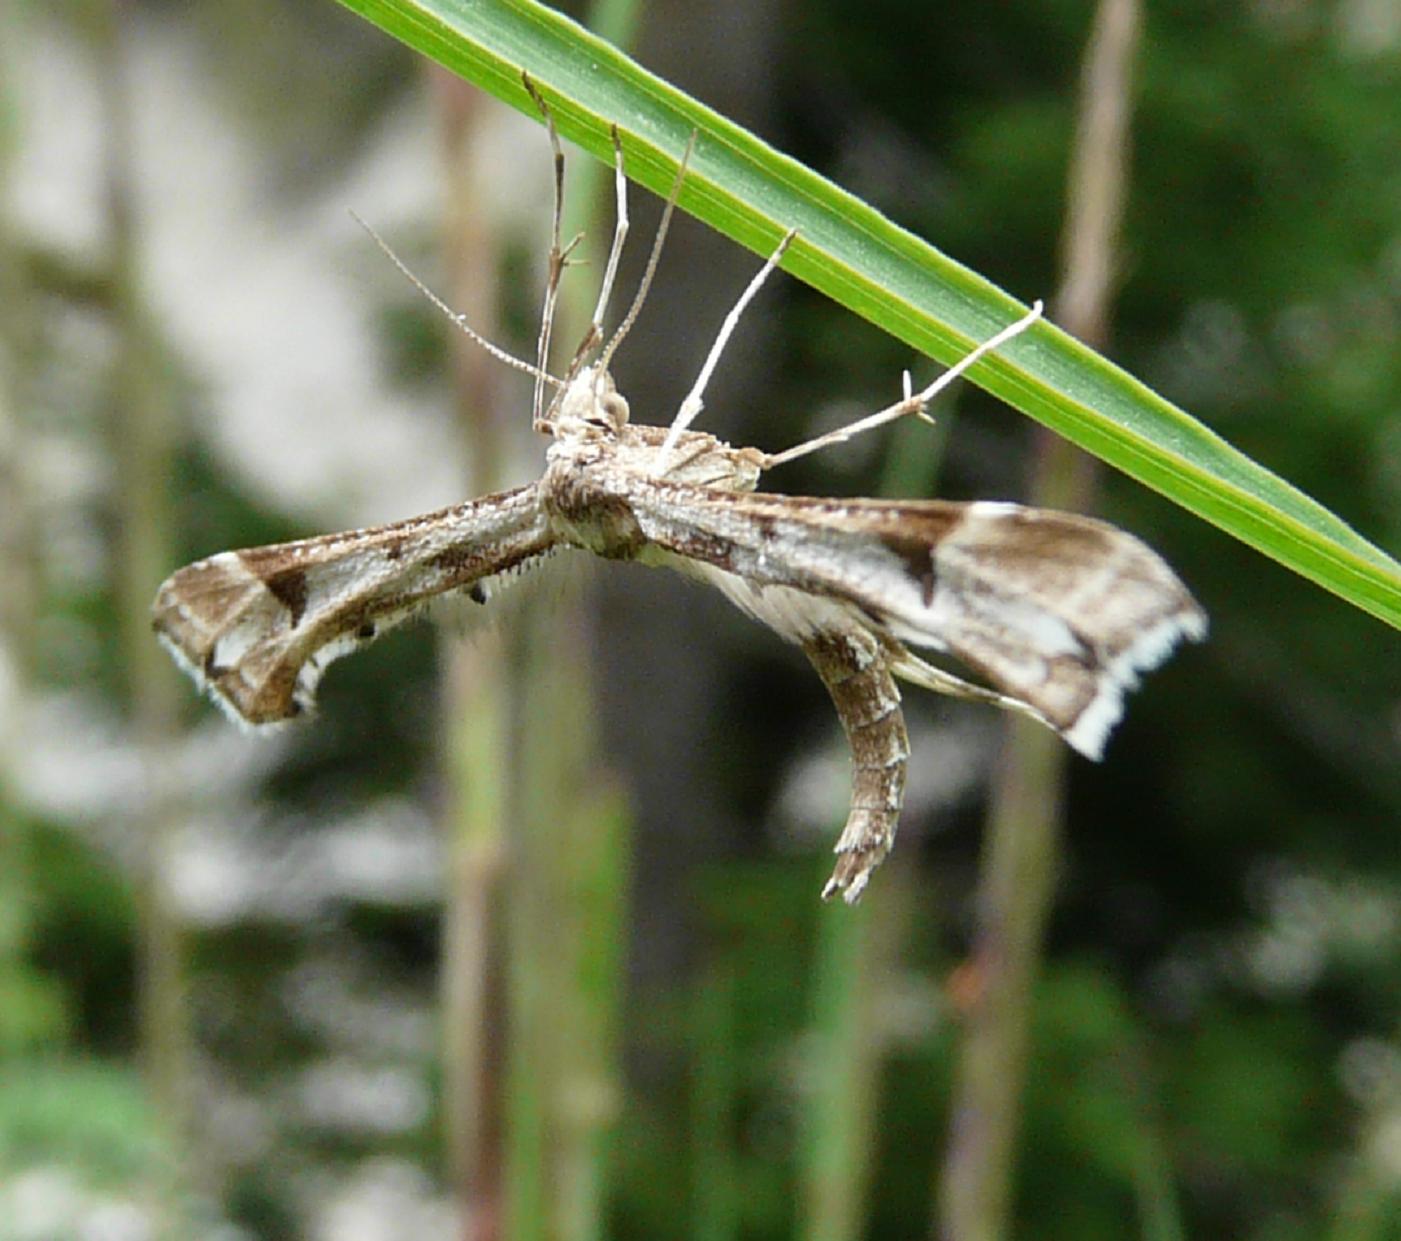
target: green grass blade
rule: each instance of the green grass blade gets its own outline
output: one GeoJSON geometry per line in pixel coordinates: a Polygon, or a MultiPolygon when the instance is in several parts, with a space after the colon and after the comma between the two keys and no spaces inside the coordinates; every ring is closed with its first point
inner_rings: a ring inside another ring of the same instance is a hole
{"type": "MultiPolygon", "coordinates": [[[[766,255],[790,226],[800,230],[783,268],[938,361],[951,363],[1022,312],[1022,306],[1000,289],[883,217],[878,212],[651,74],[564,16],[529,0],[340,0],[392,35],[531,116],[536,114],[519,77],[526,69],[551,101],[561,134],[603,159],[610,159],[609,125],[618,124],[631,178],[665,194],[690,133],[699,136],[679,205],[744,246],[766,255]]],[[[1401,628],[1401,566],[1320,505],[1255,462],[1106,359],[1046,322],[1040,324],[968,372],[973,381],[1068,439],[1248,544],[1396,627],[1401,628]]]]}

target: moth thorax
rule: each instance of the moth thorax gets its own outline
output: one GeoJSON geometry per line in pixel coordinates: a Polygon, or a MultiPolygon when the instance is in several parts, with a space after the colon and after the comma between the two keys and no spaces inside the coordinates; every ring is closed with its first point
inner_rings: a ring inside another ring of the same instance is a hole
{"type": "Polygon", "coordinates": [[[594,438],[601,434],[617,435],[628,422],[629,408],[626,400],[617,390],[611,373],[595,364],[581,370],[561,395],[555,419],[557,434],[568,437],[594,438]]]}

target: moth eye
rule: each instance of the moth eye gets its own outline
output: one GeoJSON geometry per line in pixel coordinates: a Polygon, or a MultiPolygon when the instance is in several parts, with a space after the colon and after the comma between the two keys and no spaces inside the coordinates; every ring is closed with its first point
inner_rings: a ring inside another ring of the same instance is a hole
{"type": "Polygon", "coordinates": [[[602,398],[601,405],[608,416],[614,429],[620,428],[627,423],[629,416],[629,408],[626,399],[617,393],[609,393],[602,398]]]}

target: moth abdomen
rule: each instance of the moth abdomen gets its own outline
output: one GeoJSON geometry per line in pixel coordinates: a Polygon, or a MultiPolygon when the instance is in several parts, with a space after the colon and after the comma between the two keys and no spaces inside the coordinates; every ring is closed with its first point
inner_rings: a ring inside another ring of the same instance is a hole
{"type": "Polygon", "coordinates": [[[839,858],[821,896],[826,900],[840,893],[848,904],[859,900],[874,869],[885,859],[893,844],[904,793],[909,747],[898,690],[878,639],[869,631],[854,625],[841,631],[816,633],[802,642],[803,650],[829,691],[851,748],[853,767],[851,804],[847,822],[834,848],[839,858]]]}

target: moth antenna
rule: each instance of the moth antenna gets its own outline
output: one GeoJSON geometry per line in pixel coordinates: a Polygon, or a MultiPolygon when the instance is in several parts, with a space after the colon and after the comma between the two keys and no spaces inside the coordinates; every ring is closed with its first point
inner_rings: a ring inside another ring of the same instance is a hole
{"type": "Polygon", "coordinates": [[[697,131],[693,130],[679,164],[672,188],[668,196],[643,276],[628,312],[605,347],[599,361],[600,371],[606,371],[618,347],[631,329],[641,311],[657,268],[672,216],[697,139],[697,131]]]}
{"type": "Polygon", "coordinates": [[[910,394],[908,381],[905,382],[905,394],[901,401],[853,423],[775,454],[765,454],[760,467],[767,470],[831,445],[844,442],[855,436],[911,414],[923,416],[928,402],[980,359],[1027,329],[1042,316],[1043,303],[1037,299],[1028,313],[976,347],[919,392],[910,394]]]}
{"type": "Polygon", "coordinates": [[[789,229],[762,267],[750,281],[733,307],[727,315],[691,390],[682,402],[662,446],[660,457],[663,467],[681,433],[692,423],[703,407],[703,392],[742,314],[774,269],[797,234],[797,229],[789,229]]]}
{"type": "Polygon", "coordinates": [[[394,265],[428,301],[449,319],[458,330],[496,359],[535,378],[538,384],[549,384],[563,389],[564,383],[539,367],[513,355],[480,334],[465,321],[465,317],[454,311],[410,269],[382,236],[357,213],[352,209],[349,214],[360,225],[394,265]]]}

